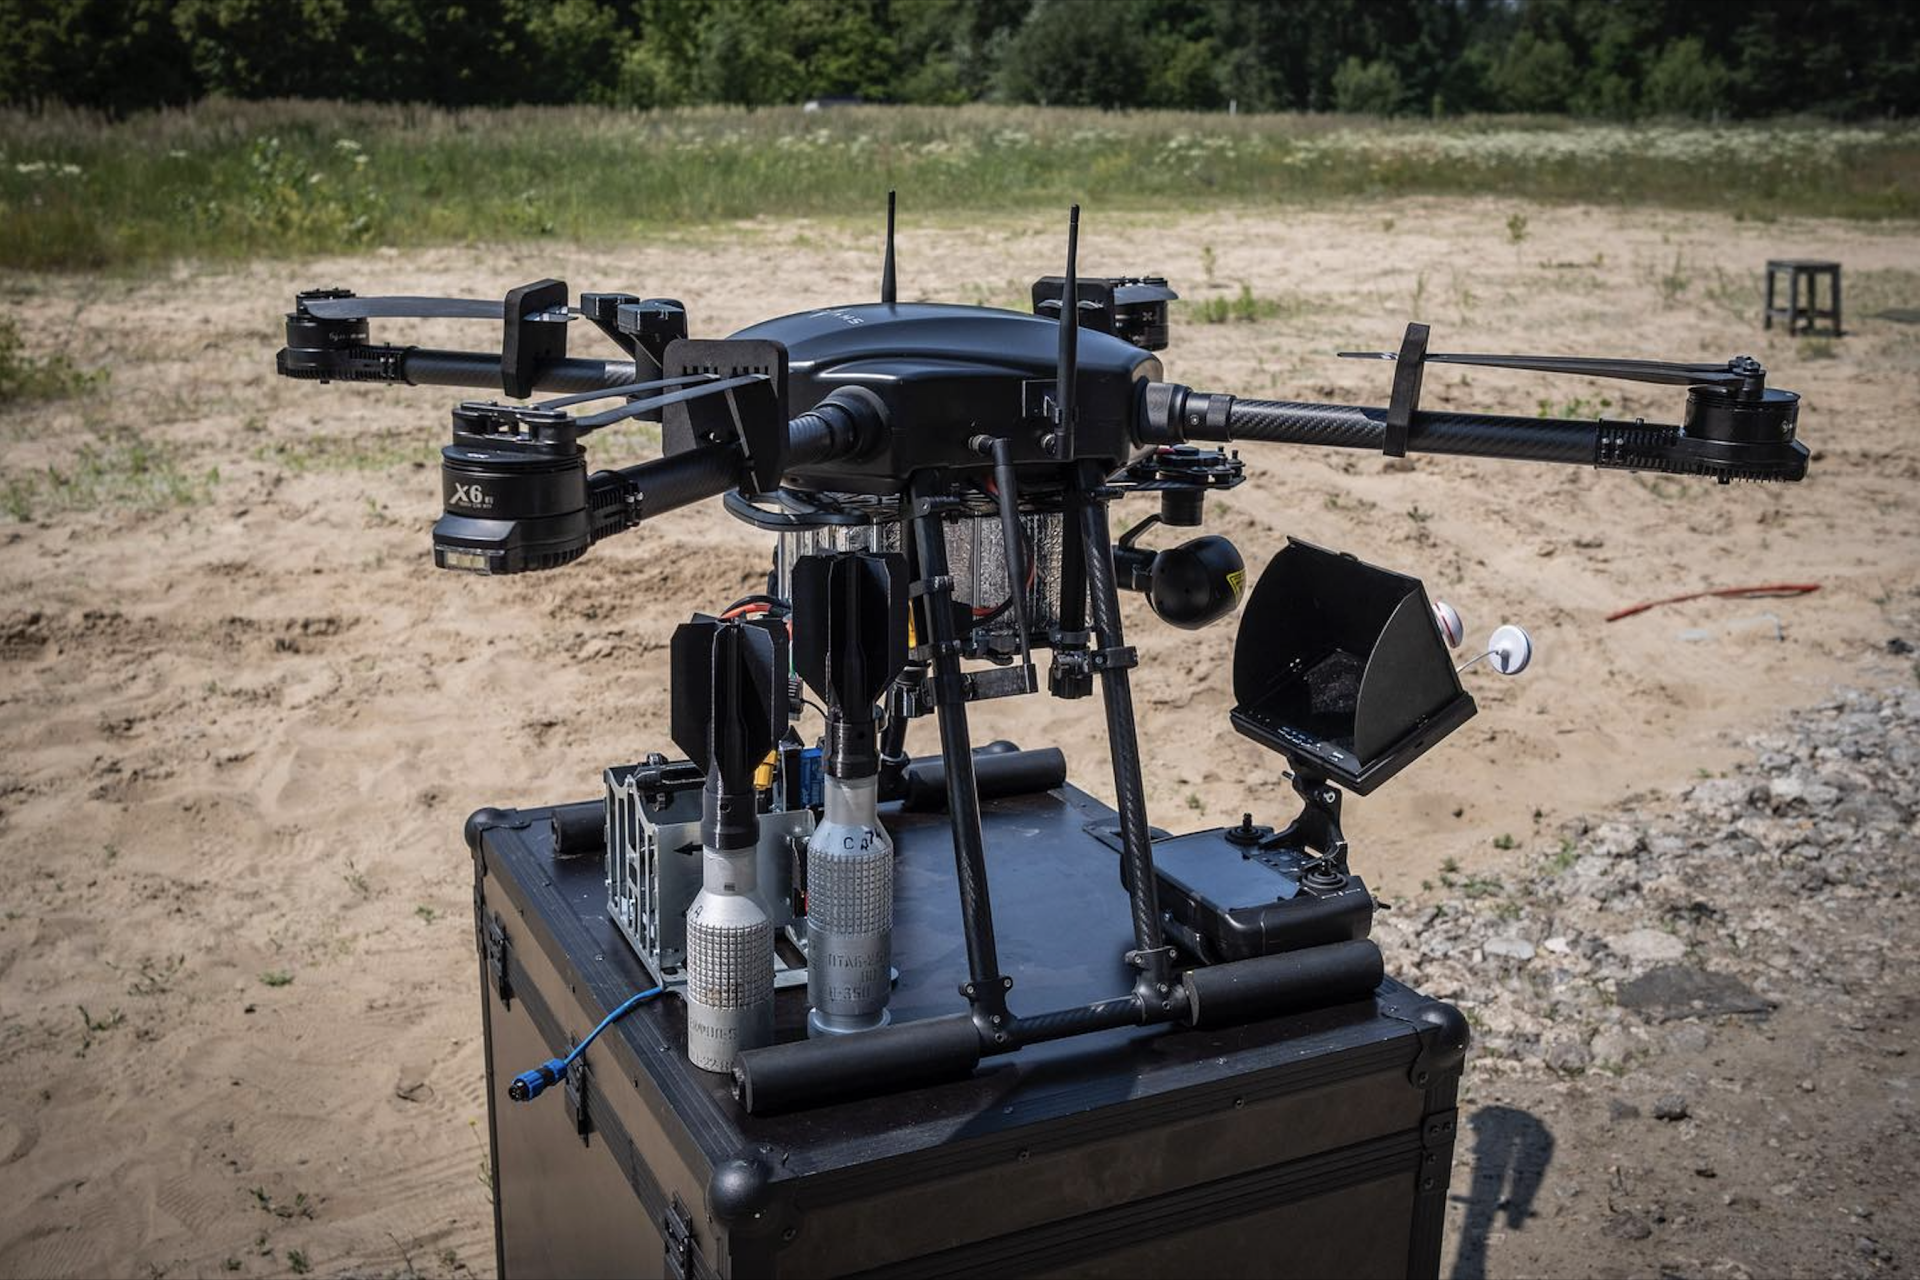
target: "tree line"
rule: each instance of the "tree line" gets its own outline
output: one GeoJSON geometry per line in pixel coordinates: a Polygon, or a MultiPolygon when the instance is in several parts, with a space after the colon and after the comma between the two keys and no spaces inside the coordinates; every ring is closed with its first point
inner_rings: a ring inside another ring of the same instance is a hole
{"type": "Polygon", "coordinates": [[[648,108],[714,103],[755,106],[823,99],[950,105],[983,100],[1121,109],[1292,110],[1428,116],[1491,112],[1566,113],[1595,118],[1747,118],[1804,112],[1844,119],[1910,117],[1920,110],[1920,5],[1871,0],[1155,0],[0,0],[0,101],[19,106],[61,103],[121,114],[213,96],[419,102],[456,106],[570,102],[648,108]]]}

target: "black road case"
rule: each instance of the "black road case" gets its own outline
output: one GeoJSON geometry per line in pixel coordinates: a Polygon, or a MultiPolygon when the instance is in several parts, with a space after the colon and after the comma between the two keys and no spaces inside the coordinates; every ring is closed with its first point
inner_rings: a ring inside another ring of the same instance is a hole
{"type": "MultiPolygon", "coordinates": [[[[642,1005],[591,1045],[566,1083],[527,1103],[507,1100],[512,1076],[562,1052],[650,979],[608,917],[600,851],[555,856],[555,815],[568,833],[591,827],[589,807],[481,812],[471,822],[486,1039],[499,1275],[728,1277],[862,1275],[1254,1276],[1437,1275],[1461,1061],[1456,1013],[1388,979],[1372,1000],[1222,1031],[1132,1027],[1029,1048],[956,1083],[772,1117],[749,1117],[734,1103],[728,1079],[692,1068],[684,1058],[684,1012],[674,997],[642,1005]]],[[[1058,1008],[1107,996],[1130,984],[1119,959],[1132,938],[1114,852],[1097,837],[1114,814],[1075,787],[987,803],[984,818],[1001,958],[1019,1008],[1058,1008]]],[[[895,1020],[955,1012],[965,969],[946,816],[881,808],[898,850],[895,1020]]],[[[779,1038],[804,1036],[805,987],[780,994],[779,1038]]]]}

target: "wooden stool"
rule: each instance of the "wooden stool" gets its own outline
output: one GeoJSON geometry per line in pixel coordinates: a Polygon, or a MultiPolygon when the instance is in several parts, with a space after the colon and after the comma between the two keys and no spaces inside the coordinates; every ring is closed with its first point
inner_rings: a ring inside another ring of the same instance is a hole
{"type": "Polygon", "coordinates": [[[1834,337],[1841,336],[1841,268],[1839,263],[1830,261],[1789,259],[1767,261],[1766,270],[1764,329],[1772,329],[1775,317],[1786,319],[1789,333],[1813,330],[1817,320],[1830,320],[1834,337]],[[1825,309],[1818,305],[1818,282],[1823,276],[1829,281],[1829,304],[1825,309]],[[1777,301],[1776,281],[1783,276],[1787,279],[1786,298],[1784,306],[1777,301]],[[1804,303],[1801,290],[1802,280],[1805,284],[1804,303]]]}

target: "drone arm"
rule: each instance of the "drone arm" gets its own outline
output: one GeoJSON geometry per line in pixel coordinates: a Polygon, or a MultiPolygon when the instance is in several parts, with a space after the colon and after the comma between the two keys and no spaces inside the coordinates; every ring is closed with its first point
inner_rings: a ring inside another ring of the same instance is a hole
{"type": "MultiPolygon", "coordinates": [[[[595,473],[589,480],[589,502],[593,515],[592,538],[595,542],[657,516],[727,492],[747,480],[748,459],[738,443],[706,445],[633,466],[595,473]]],[[[827,398],[813,409],[787,422],[787,464],[800,467],[830,460],[861,449],[876,428],[869,401],[853,392],[841,392],[827,398]]]]}
{"type": "Polygon", "coordinates": [[[720,494],[733,487],[742,469],[741,451],[733,445],[708,445],[664,458],[623,468],[596,472],[587,480],[588,538],[590,545],[637,526],[640,522],[720,494]]]}
{"type": "MultiPolygon", "coordinates": [[[[498,389],[501,382],[501,360],[498,354],[413,348],[400,348],[399,376],[390,380],[415,385],[433,385],[498,389]]],[[[638,377],[634,362],[569,357],[547,363],[539,369],[534,387],[536,391],[565,393],[594,391],[634,383],[638,377]]]]}
{"type": "MultiPolygon", "coordinates": [[[[348,347],[287,347],[279,351],[275,364],[280,375],[308,381],[372,382],[498,389],[502,384],[501,357],[498,353],[470,352],[387,345],[356,345],[348,347]]],[[[566,357],[538,366],[534,390],[566,393],[592,391],[634,383],[637,377],[635,362],[566,357]]]]}
{"type": "MultiPolygon", "coordinates": [[[[1599,424],[1534,418],[1421,412],[1410,423],[1409,450],[1552,463],[1595,464],[1600,434],[1599,424]]],[[[1381,450],[1385,444],[1387,409],[1298,402],[1235,399],[1226,414],[1229,439],[1381,450]]]]}
{"type": "MultiPolygon", "coordinates": [[[[1422,411],[1411,414],[1406,435],[1407,451],[1707,476],[1721,479],[1798,480],[1804,477],[1808,455],[1806,447],[1792,440],[1790,424],[1782,439],[1743,439],[1692,433],[1680,427],[1652,423],[1572,420],[1422,411]]],[[[1168,384],[1148,384],[1143,403],[1143,436],[1151,442],[1250,440],[1385,451],[1389,438],[1388,409],[1302,402],[1253,400],[1196,392],[1168,384]]]]}

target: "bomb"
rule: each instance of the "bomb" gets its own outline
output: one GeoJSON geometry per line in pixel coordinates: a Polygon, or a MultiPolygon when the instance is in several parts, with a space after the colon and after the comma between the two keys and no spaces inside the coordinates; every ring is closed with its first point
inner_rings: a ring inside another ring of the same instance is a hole
{"type": "Polygon", "coordinates": [[[754,769],[771,749],[789,708],[786,691],[787,648],[784,624],[771,619],[726,620],[701,617],[676,628],[672,643],[673,690],[672,733],[676,744],[693,760],[707,763],[701,815],[702,888],[687,911],[688,982],[686,987],[688,1056],[693,1065],[709,1071],[729,1072],[738,1052],[771,1044],[773,1036],[774,932],[770,918],[755,899],[759,821],[753,782],[754,769]]]}
{"type": "Polygon", "coordinates": [[[906,664],[905,563],[898,555],[853,552],[802,557],[794,567],[794,656],[797,673],[826,701],[824,816],[809,843],[807,855],[809,1033],[819,1037],[886,1026],[891,988],[891,938],[893,903],[893,846],[877,815],[879,759],[874,702],[906,664]]]}

